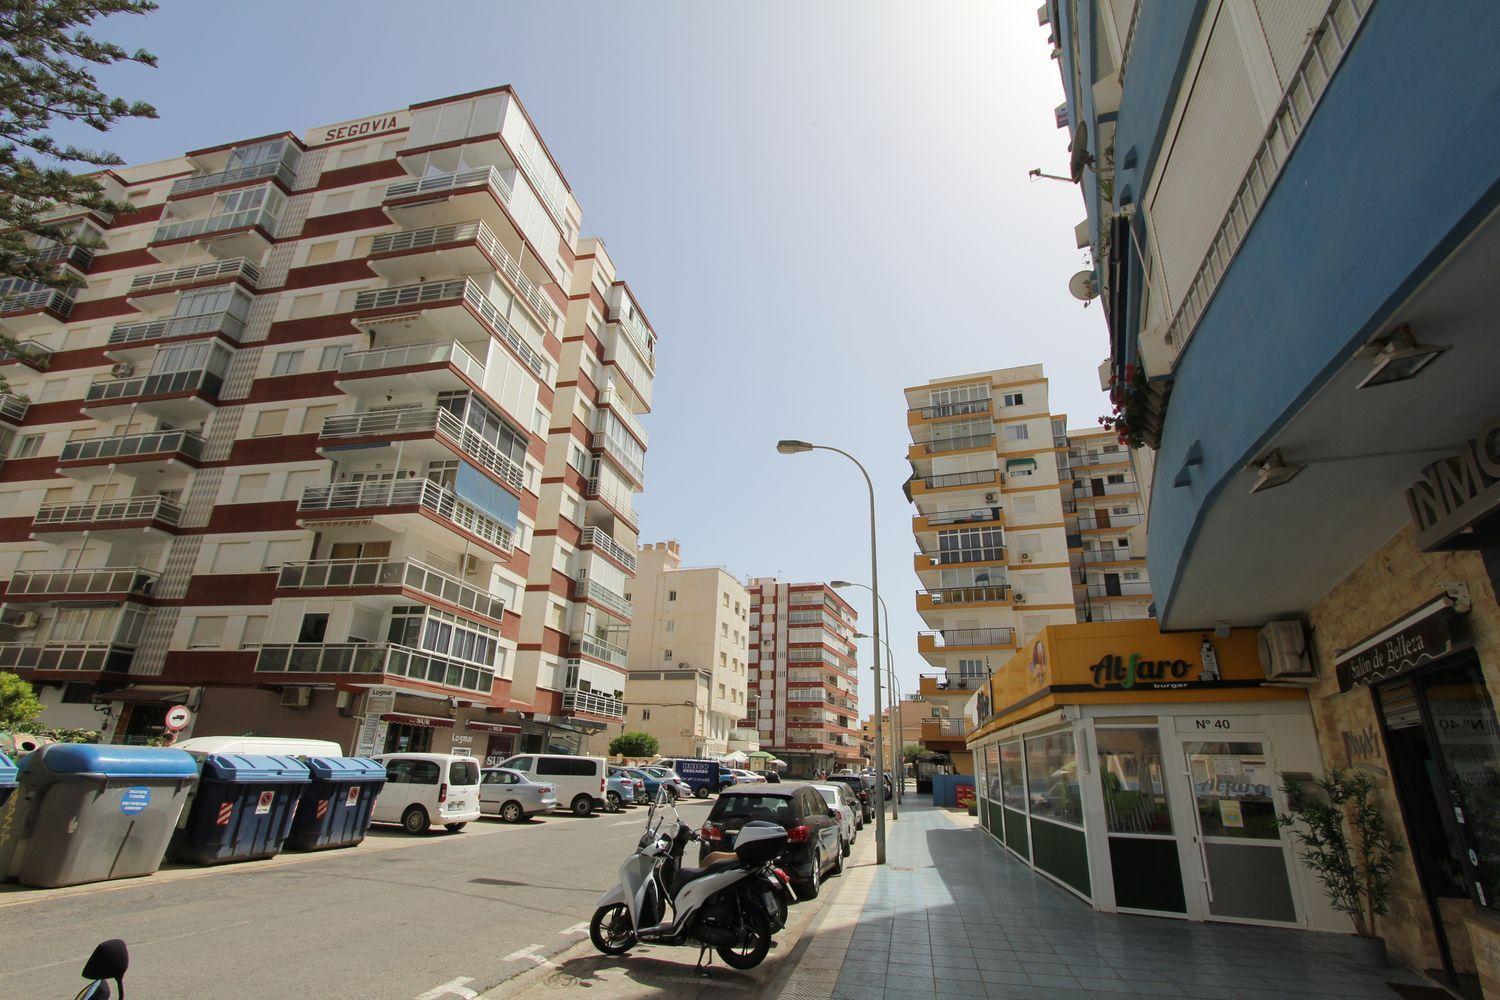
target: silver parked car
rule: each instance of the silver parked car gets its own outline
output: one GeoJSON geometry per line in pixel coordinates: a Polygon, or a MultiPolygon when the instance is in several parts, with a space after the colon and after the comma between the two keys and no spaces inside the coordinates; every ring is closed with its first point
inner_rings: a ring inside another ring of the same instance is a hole
{"type": "Polygon", "coordinates": [[[858,827],[855,819],[861,815],[861,805],[847,785],[833,782],[825,784],[817,784],[813,786],[835,813],[839,821],[841,854],[846,857],[850,854],[851,848],[857,837],[858,827]]]}
{"type": "Polygon", "coordinates": [[[479,800],[481,813],[500,817],[511,823],[522,822],[535,815],[552,812],[558,806],[554,785],[535,781],[516,771],[506,768],[484,768],[481,773],[479,800]]]}

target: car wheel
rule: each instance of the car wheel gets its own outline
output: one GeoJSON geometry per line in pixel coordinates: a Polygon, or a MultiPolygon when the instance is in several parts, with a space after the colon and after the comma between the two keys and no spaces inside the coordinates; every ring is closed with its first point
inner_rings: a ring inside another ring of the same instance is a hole
{"type": "Polygon", "coordinates": [[[616,956],[626,953],[636,942],[635,932],[630,923],[629,913],[624,903],[617,903],[601,907],[593,915],[590,924],[590,938],[596,949],[607,955],[616,956]]]}
{"type": "Polygon", "coordinates": [[[591,797],[585,794],[581,794],[574,799],[571,804],[571,809],[575,816],[582,817],[587,817],[593,814],[594,809],[594,805],[591,797]]]}
{"type": "Polygon", "coordinates": [[[799,900],[814,899],[819,896],[822,874],[822,859],[820,853],[815,851],[812,859],[811,872],[811,877],[797,888],[799,900]]]}
{"type": "Polygon", "coordinates": [[[842,857],[847,857],[851,854],[853,841],[850,839],[841,843],[841,853],[842,857]]]}
{"type": "Polygon", "coordinates": [[[607,810],[612,813],[617,813],[623,808],[621,796],[616,792],[610,790],[607,794],[607,810]]]}
{"type": "Polygon", "coordinates": [[[461,831],[467,826],[467,822],[457,822],[455,823],[448,823],[444,825],[446,830],[453,834],[461,831]]]}
{"type": "Polygon", "coordinates": [[[525,818],[524,810],[521,805],[515,801],[510,801],[501,806],[500,815],[506,822],[515,823],[521,823],[525,818]]]}
{"type": "Polygon", "coordinates": [[[407,833],[415,835],[424,833],[428,830],[430,823],[426,810],[418,805],[412,805],[402,814],[401,823],[402,827],[407,833]]]}
{"type": "Polygon", "coordinates": [[[709,796],[709,789],[705,786],[698,786],[694,791],[695,797],[702,799],[707,799],[709,796]]]}
{"type": "Polygon", "coordinates": [[[841,844],[841,850],[835,853],[833,866],[830,871],[831,875],[837,876],[842,874],[844,869],[844,857],[849,854],[849,848],[847,844],[841,844]]]}

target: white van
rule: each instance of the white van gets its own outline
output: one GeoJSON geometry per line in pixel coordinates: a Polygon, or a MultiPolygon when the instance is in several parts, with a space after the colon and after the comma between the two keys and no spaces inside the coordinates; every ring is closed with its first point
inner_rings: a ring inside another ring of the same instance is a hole
{"type": "Polygon", "coordinates": [[[558,806],[570,809],[576,816],[587,817],[597,808],[606,808],[606,783],[609,768],[605,758],[549,754],[524,754],[513,756],[499,766],[519,772],[531,779],[554,786],[558,806]]]}
{"type": "Polygon", "coordinates": [[[373,807],[372,822],[400,824],[409,834],[421,834],[434,825],[440,825],[455,833],[480,816],[480,765],[475,757],[440,753],[394,753],[379,755],[372,758],[386,766],[387,780],[373,807]]]}
{"type": "Polygon", "coordinates": [[[326,740],[256,736],[204,736],[189,738],[175,742],[172,747],[197,755],[223,754],[343,757],[343,750],[338,743],[326,740]]]}

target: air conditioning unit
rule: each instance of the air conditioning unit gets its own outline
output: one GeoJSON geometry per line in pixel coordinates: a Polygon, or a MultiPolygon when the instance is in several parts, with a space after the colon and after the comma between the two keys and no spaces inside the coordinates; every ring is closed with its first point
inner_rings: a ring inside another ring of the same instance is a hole
{"type": "Polygon", "coordinates": [[[1278,620],[1269,623],[1261,629],[1258,635],[1259,658],[1267,680],[1284,681],[1308,681],[1316,678],[1316,669],[1302,624],[1295,620],[1278,620]]]}
{"type": "Polygon", "coordinates": [[[20,630],[30,630],[36,628],[39,622],[39,616],[38,612],[32,611],[23,611],[16,615],[11,624],[16,628],[20,630]]]}
{"type": "Polygon", "coordinates": [[[293,708],[306,708],[310,706],[312,698],[312,687],[286,687],[281,690],[280,701],[281,706],[293,708]]]}
{"type": "Polygon", "coordinates": [[[1022,552],[1020,555],[1020,562],[1024,563],[1028,563],[1032,561],[1032,554],[1028,552],[1022,552]]]}
{"type": "Polygon", "coordinates": [[[997,503],[999,499],[998,493],[992,492],[985,494],[985,502],[989,504],[997,503]]]}
{"type": "Polygon", "coordinates": [[[471,576],[477,574],[480,568],[480,564],[478,556],[474,554],[464,554],[461,558],[460,567],[464,576],[471,576]]]}
{"type": "Polygon", "coordinates": [[[110,373],[113,378],[120,379],[130,378],[135,372],[135,365],[129,362],[123,362],[113,365],[110,370],[110,373]]]}
{"type": "Polygon", "coordinates": [[[1012,598],[1012,604],[1022,605],[1026,603],[1026,596],[1024,593],[1014,592],[1012,598]]]}
{"type": "Polygon", "coordinates": [[[348,717],[352,716],[353,712],[354,693],[351,691],[344,690],[336,692],[336,707],[338,712],[341,716],[348,717]]]}

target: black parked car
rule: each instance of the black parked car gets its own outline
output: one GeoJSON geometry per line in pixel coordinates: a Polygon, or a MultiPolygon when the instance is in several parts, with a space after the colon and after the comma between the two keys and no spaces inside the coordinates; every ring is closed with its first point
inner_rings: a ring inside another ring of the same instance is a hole
{"type": "Polygon", "coordinates": [[[846,784],[859,800],[861,805],[863,822],[867,823],[873,821],[875,806],[871,792],[871,785],[866,783],[862,775],[831,775],[825,780],[846,784]]]}
{"type": "Polygon", "coordinates": [[[787,830],[788,844],[778,863],[793,881],[799,899],[816,898],[824,874],[840,874],[843,869],[839,823],[819,793],[811,785],[774,789],[758,784],[735,786],[724,790],[715,803],[700,834],[699,864],[703,865],[710,853],[733,851],[735,836],[747,822],[759,820],[778,824],[787,830]]]}

